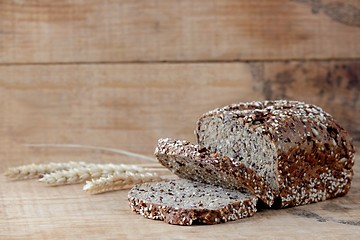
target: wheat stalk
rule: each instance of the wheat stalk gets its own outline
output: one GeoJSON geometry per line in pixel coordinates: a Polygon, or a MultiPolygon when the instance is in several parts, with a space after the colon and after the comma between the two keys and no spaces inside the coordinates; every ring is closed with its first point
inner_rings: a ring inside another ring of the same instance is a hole
{"type": "Polygon", "coordinates": [[[84,190],[92,194],[95,194],[129,188],[136,184],[153,181],[158,181],[162,179],[158,176],[156,172],[167,171],[169,170],[158,164],[141,164],[137,165],[123,164],[100,164],[80,162],[69,162],[65,163],[32,164],[9,168],[4,175],[11,179],[26,179],[42,177],[38,180],[51,186],[74,184],[85,182],[84,190]]]}
{"type": "Polygon", "coordinates": [[[15,180],[22,180],[34,178],[38,178],[38,177],[48,173],[63,170],[68,170],[74,168],[81,167],[86,165],[86,163],[82,162],[68,162],[66,163],[59,163],[37,164],[32,164],[9,168],[4,174],[4,175],[10,179],[15,180]]]}
{"type": "Polygon", "coordinates": [[[87,164],[84,166],[80,167],[66,170],[62,170],[46,174],[45,173],[39,181],[53,186],[69,184],[75,184],[85,182],[86,180],[95,179],[115,174],[116,173],[123,173],[128,171],[136,173],[145,172],[146,169],[135,165],[119,164],[118,165],[112,164],[87,164]]]}
{"type": "Polygon", "coordinates": [[[113,191],[130,188],[134,185],[146,182],[161,181],[159,180],[163,180],[155,173],[148,172],[144,173],[124,172],[126,173],[115,173],[111,175],[105,177],[101,177],[98,179],[92,179],[91,181],[87,181],[83,188],[83,190],[91,194],[96,194],[106,192],[113,191]]]}
{"type": "Polygon", "coordinates": [[[73,168],[75,169],[63,170],[62,170],[50,173],[43,175],[43,177],[39,179],[39,183],[40,182],[46,183],[52,186],[62,185],[69,184],[74,184],[83,182],[91,178],[91,176],[87,170],[86,172],[86,168],[73,168]]]}

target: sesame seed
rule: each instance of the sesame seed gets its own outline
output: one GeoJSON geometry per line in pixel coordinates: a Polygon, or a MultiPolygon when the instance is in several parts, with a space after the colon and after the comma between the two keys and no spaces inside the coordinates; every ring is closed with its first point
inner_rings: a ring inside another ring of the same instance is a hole
{"type": "Polygon", "coordinates": [[[319,135],[319,132],[314,128],[311,129],[314,135],[317,136],[319,135]]]}

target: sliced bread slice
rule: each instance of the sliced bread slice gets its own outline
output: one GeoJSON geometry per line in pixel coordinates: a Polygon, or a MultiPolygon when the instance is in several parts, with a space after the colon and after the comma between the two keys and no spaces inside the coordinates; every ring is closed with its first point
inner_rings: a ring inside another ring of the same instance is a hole
{"type": "Polygon", "coordinates": [[[194,145],[187,141],[168,139],[159,139],[158,144],[155,150],[155,155],[160,163],[172,171],[172,172],[180,177],[233,189],[237,189],[243,191],[247,191],[255,195],[267,205],[272,206],[275,200],[275,195],[270,187],[263,178],[250,168],[239,162],[235,165],[227,156],[220,156],[219,154],[210,152],[204,148],[194,145]]]}
{"type": "Polygon", "coordinates": [[[256,211],[257,197],[253,195],[235,190],[226,189],[216,186],[188,180],[186,179],[178,179],[174,180],[148,183],[146,183],[133,187],[129,192],[128,197],[131,209],[135,212],[147,218],[157,220],[162,220],[170,224],[182,225],[203,224],[216,224],[239,219],[253,215],[256,211]]]}

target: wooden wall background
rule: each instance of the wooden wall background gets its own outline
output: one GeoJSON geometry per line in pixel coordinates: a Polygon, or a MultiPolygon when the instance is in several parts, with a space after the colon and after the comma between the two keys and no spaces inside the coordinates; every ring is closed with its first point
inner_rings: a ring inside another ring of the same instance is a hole
{"type": "Polygon", "coordinates": [[[124,149],[151,156],[157,139],[161,137],[173,137],[194,140],[192,132],[197,118],[207,110],[234,102],[264,99],[296,99],[319,105],[332,114],[350,131],[355,141],[360,141],[360,2],[356,0],[339,1],[325,0],[319,1],[301,0],[287,1],[187,0],[179,1],[141,0],[105,1],[89,0],[55,1],[45,0],[27,1],[23,0],[0,0],[0,104],[1,162],[4,167],[15,161],[21,162],[59,160],[74,160],[78,157],[88,160],[115,161],[123,157],[103,152],[71,149],[37,149],[24,147],[24,144],[82,144],[124,149]]]}
{"type": "MultiPolygon", "coordinates": [[[[205,111],[236,102],[269,99],[295,99],[319,105],[334,116],[349,132],[358,146],[360,142],[360,0],[242,0],[4,0],[0,0],[0,172],[13,165],[57,161],[122,162],[140,162],[145,161],[97,149],[42,147],[30,147],[29,144],[77,144],[127,150],[151,157],[158,138],[167,137],[195,140],[193,133],[196,121],[205,111]]],[[[354,184],[346,197],[327,202],[276,212],[264,211],[240,225],[228,223],[218,227],[181,228],[143,219],[128,210],[125,191],[89,197],[77,186],[60,188],[47,188],[32,182],[10,182],[0,175],[0,239],[29,239],[80,238],[97,239],[112,235],[116,239],[148,239],[150,233],[163,239],[210,238],[238,238],[240,233],[247,238],[259,238],[275,236],[280,239],[302,239],[307,236],[318,239],[357,239],[359,235],[359,166],[356,162],[354,184]]]]}
{"type": "Polygon", "coordinates": [[[359,0],[335,1],[286,0],[270,1],[205,0],[193,1],[130,0],[114,1],[81,0],[63,1],[37,0],[33,1],[17,0],[0,0],[0,125],[1,165],[3,169],[13,161],[20,162],[68,160],[128,161],[120,156],[103,152],[75,149],[42,149],[25,147],[24,144],[82,144],[118,148],[151,156],[157,139],[161,137],[173,137],[194,140],[193,131],[196,120],[203,113],[213,108],[236,102],[264,99],[296,99],[319,105],[332,114],[348,129],[355,141],[360,141],[360,4],[359,0]]]}

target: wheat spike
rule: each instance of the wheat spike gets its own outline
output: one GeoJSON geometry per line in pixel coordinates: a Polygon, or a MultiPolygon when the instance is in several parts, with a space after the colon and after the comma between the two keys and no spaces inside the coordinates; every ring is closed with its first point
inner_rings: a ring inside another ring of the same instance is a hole
{"type": "Polygon", "coordinates": [[[79,167],[84,166],[87,164],[83,162],[68,162],[66,163],[59,163],[37,164],[32,164],[9,168],[4,174],[4,175],[10,179],[15,180],[22,180],[34,178],[37,178],[45,174],[61,170],[66,170],[79,167]]]}
{"type": "Polygon", "coordinates": [[[91,178],[91,175],[89,171],[85,168],[73,168],[75,169],[63,170],[62,170],[46,174],[44,174],[42,178],[39,179],[40,182],[46,183],[52,186],[62,185],[69,184],[74,184],[83,182],[91,178]]]}
{"type": "Polygon", "coordinates": [[[91,194],[96,194],[124,189],[131,188],[133,185],[148,182],[158,181],[163,180],[155,173],[149,173],[151,172],[143,173],[126,172],[124,173],[118,173],[97,179],[92,179],[91,181],[87,181],[83,188],[83,190],[91,194]]]}
{"type": "Polygon", "coordinates": [[[138,172],[142,172],[146,171],[146,168],[141,167],[137,165],[127,164],[89,164],[85,166],[90,169],[93,173],[97,172],[101,172],[105,174],[107,174],[105,173],[111,174],[115,172],[122,172],[129,171],[138,172]]]}
{"type": "Polygon", "coordinates": [[[39,181],[53,186],[69,184],[75,184],[85,182],[86,180],[95,179],[102,177],[108,176],[117,173],[123,173],[129,171],[137,173],[141,172],[145,172],[146,169],[135,165],[117,164],[119,165],[111,164],[86,164],[85,166],[77,167],[70,169],[66,170],[62,170],[46,174],[45,173],[39,181]]]}

